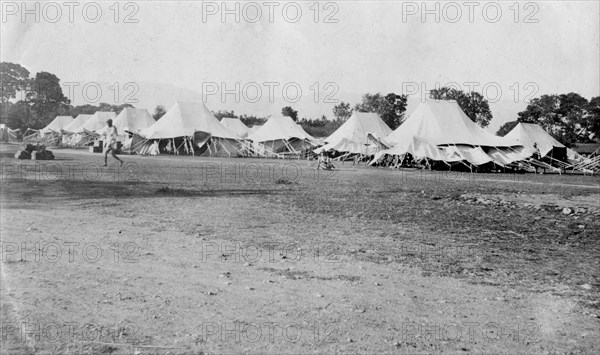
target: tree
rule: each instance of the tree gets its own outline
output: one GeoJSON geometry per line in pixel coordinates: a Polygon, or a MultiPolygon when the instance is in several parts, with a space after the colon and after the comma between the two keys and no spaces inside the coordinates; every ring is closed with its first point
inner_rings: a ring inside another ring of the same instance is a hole
{"type": "Polygon", "coordinates": [[[29,76],[30,72],[25,68],[18,64],[7,62],[0,62],[0,102],[5,103],[12,99],[16,98],[16,93],[25,89],[29,81],[29,76]]]}
{"type": "Polygon", "coordinates": [[[397,128],[403,121],[407,103],[407,95],[399,95],[392,93],[384,96],[379,93],[373,94],[368,93],[363,96],[361,104],[357,104],[354,109],[360,112],[376,112],[386,124],[392,129],[397,128]]]}
{"type": "Polygon", "coordinates": [[[293,109],[292,107],[288,106],[282,108],[282,115],[285,116],[291,117],[294,121],[297,121],[298,117],[298,111],[294,110],[293,109]]]}
{"type": "Polygon", "coordinates": [[[430,99],[441,100],[455,100],[464,113],[474,122],[478,124],[482,127],[486,127],[490,122],[493,117],[487,100],[480,94],[476,92],[465,93],[462,91],[447,87],[443,87],[443,88],[431,90],[430,95],[430,99]]]}
{"type": "Polygon", "coordinates": [[[351,116],[353,111],[350,107],[350,103],[344,103],[343,101],[339,104],[333,107],[333,113],[337,120],[340,121],[344,122],[345,121],[351,116]]]}
{"type": "Polygon", "coordinates": [[[221,119],[226,117],[230,118],[234,118],[236,117],[234,111],[220,110],[216,112],[213,111],[213,113],[217,119],[221,120],[221,119]]]}
{"type": "Polygon", "coordinates": [[[587,132],[589,138],[600,139],[600,96],[591,99],[588,104],[586,117],[585,115],[584,120],[584,125],[587,132]]]}
{"type": "Polygon", "coordinates": [[[594,125],[594,107],[584,98],[576,93],[558,95],[554,94],[550,95],[544,95],[531,101],[524,111],[518,113],[518,122],[525,122],[540,124],[547,131],[558,140],[567,145],[578,141],[585,142],[590,140],[590,134],[598,127],[594,125]]]}
{"type": "Polygon", "coordinates": [[[166,115],[166,110],[164,106],[162,105],[157,105],[154,111],[153,117],[155,121],[158,121],[165,113],[166,115]]]}
{"type": "Polygon", "coordinates": [[[133,108],[134,106],[128,103],[123,104],[119,105],[113,105],[106,103],[100,103],[98,107],[97,111],[104,112],[114,112],[118,115],[124,108],[133,108]]]}
{"type": "Polygon", "coordinates": [[[516,121],[510,121],[505,123],[500,127],[496,133],[496,135],[503,137],[511,131],[519,122],[519,121],[514,120],[516,121]]]}
{"type": "Polygon", "coordinates": [[[60,84],[60,80],[56,75],[46,72],[39,72],[31,82],[31,86],[26,94],[27,100],[31,107],[31,118],[25,123],[28,127],[37,128],[41,128],[48,124],[56,117],[59,110],[71,102],[63,93],[60,84]]]}

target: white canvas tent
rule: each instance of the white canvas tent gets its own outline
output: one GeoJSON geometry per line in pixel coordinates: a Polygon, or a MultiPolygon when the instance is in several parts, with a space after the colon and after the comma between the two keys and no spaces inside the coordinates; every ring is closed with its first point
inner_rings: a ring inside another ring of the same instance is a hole
{"type": "Polygon", "coordinates": [[[367,113],[355,111],[350,118],[324,141],[326,144],[314,151],[318,154],[323,151],[335,150],[342,152],[369,155],[374,154],[377,148],[377,145],[371,145],[367,135],[371,134],[376,137],[384,137],[389,135],[392,131],[386,123],[375,113],[367,113]]]}
{"type": "Polygon", "coordinates": [[[93,115],[89,114],[80,114],[73,120],[74,121],[63,129],[67,133],[79,133],[83,132],[83,127],[87,121],[93,117],[93,115]]]}
{"type": "Polygon", "coordinates": [[[566,150],[566,147],[555,139],[540,126],[536,124],[519,122],[505,137],[516,140],[521,144],[527,148],[533,149],[536,144],[542,157],[547,155],[554,149],[566,150]]]}
{"type": "Polygon", "coordinates": [[[91,132],[95,132],[103,128],[107,125],[106,121],[110,119],[114,121],[116,117],[116,113],[111,111],[112,112],[105,112],[97,111],[82,127],[83,130],[91,132]]]}
{"type": "MultiPolygon", "coordinates": [[[[174,146],[174,138],[184,137],[183,143],[186,151],[191,152],[190,148],[192,144],[200,148],[200,154],[215,156],[225,156],[238,155],[241,149],[239,137],[221,124],[211,111],[203,103],[176,102],[161,119],[157,121],[151,126],[140,131],[140,135],[148,140],[155,139],[171,139],[174,146]]],[[[179,147],[173,147],[177,153],[179,147]]]]}
{"type": "Polygon", "coordinates": [[[58,133],[62,130],[63,130],[71,124],[75,120],[70,116],[57,116],[54,120],[47,125],[47,126],[40,130],[41,135],[54,132],[54,133],[58,133]]]}
{"type": "Polygon", "coordinates": [[[245,138],[250,134],[251,130],[251,129],[244,124],[240,119],[236,118],[229,118],[225,117],[220,120],[221,124],[237,135],[241,138],[245,138]]]}
{"type": "MultiPolygon", "coordinates": [[[[113,120],[113,124],[117,129],[118,135],[126,135],[126,132],[136,133],[151,126],[155,121],[154,119],[147,109],[139,108],[132,108],[128,107],[123,109],[113,120]]],[[[103,135],[107,127],[105,123],[102,128],[96,132],[103,135]]]]}
{"type": "MultiPolygon", "coordinates": [[[[123,143],[122,149],[125,151],[131,151],[133,140],[129,133],[136,133],[151,126],[155,121],[151,114],[146,109],[140,108],[133,108],[127,107],[122,110],[113,121],[113,125],[116,127],[119,141],[123,143]]],[[[104,125],[104,127],[95,132],[102,135],[106,132],[107,126],[108,125],[104,125]]]]}
{"type": "Polygon", "coordinates": [[[393,147],[379,152],[375,156],[374,162],[384,155],[403,155],[408,153],[417,159],[429,159],[447,162],[466,161],[474,165],[480,165],[490,162],[494,162],[500,165],[505,165],[531,156],[532,152],[524,147],[515,139],[497,136],[486,131],[471,120],[461,109],[455,101],[443,101],[431,100],[421,104],[407,119],[404,123],[383,140],[393,147]]]}
{"type": "Polygon", "coordinates": [[[311,148],[314,138],[307,133],[301,126],[295,123],[291,117],[280,115],[273,115],[258,129],[247,137],[254,142],[255,149],[259,154],[269,156],[276,155],[280,153],[292,153],[296,154],[311,148]]]}

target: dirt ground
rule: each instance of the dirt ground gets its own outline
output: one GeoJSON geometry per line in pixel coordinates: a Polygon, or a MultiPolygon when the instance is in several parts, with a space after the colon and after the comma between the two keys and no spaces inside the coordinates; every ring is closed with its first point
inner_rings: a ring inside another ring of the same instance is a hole
{"type": "Polygon", "coordinates": [[[337,173],[316,171],[314,162],[303,160],[237,159],[160,156],[156,157],[123,156],[126,165],[101,168],[102,155],[70,150],[55,150],[55,162],[19,161],[11,158],[16,146],[1,145],[1,278],[2,354],[100,353],[105,354],[357,353],[600,354],[600,179],[596,176],[477,174],[367,168],[346,163],[337,173]]]}

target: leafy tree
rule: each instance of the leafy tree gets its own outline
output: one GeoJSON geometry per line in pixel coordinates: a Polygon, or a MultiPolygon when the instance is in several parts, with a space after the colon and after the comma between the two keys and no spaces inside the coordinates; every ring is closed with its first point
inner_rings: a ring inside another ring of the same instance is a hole
{"type": "Polygon", "coordinates": [[[68,105],[71,101],[63,94],[59,79],[56,75],[46,72],[40,72],[31,80],[31,84],[26,95],[27,101],[30,105],[32,114],[28,122],[24,122],[27,127],[37,128],[41,128],[49,123],[57,116],[57,112],[62,108],[68,105]]]}
{"type": "Polygon", "coordinates": [[[221,120],[221,119],[226,117],[233,118],[237,117],[232,109],[232,111],[222,110],[224,111],[219,110],[219,111],[213,113],[217,119],[221,120]]]}
{"type": "Polygon", "coordinates": [[[16,98],[16,93],[25,89],[29,82],[29,76],[30,72],[25,68],[18,64],[7,62],[0,62],[0,102],[5,103],[12,99],[16,98]]]}
{"type": "Polygon", "coordinates": [[[285,116],[291,117],[294,121],[297,121],[298,117],[298,111],[294,110],[293,109],[292,107],[288,106],[282,108],[282,115],[285,116]]]}
{"type": "Polygon", "coordinates": [[[333,113],[337,120],[344,122],[345,121],[350,117],[351,117],[353,111],[350,107],[350,103],[344,103],[343,101],[339,104],[333,107],[333,113]]]}
{"type": "Polygon", "coordinates": [[[591,99],[588,104],[587,111],[583,124],[585,128],[589,138],[600,139],[600,96],[591,99]]]}
{"type": "Polygon", "coordinates": [[[379,93],[373,94],[368,93],[363,96],[361,104],[356,104],[354,109],[360,112],[374,112],[378,114],[385,123],[393,129],[397,128],[403,121],[407,103],[407,95],[399,95],[392,93],[384,96],[379,93]]]}
{"type": "Polygon", "coordinates": [[[431,90],[430,95],[430,99],[441,100],[455,100],[466,115],[474,122],[478,124],[482,127],[486,127],[490,122],[493,117],[487,100],[480,94],[476,92],[464,93],[463,91],[447,87],[443,87],[443,88],[431,90]]]}
{"type": "Polygon", "coordinates": [[[166,110],[164,106],[162,105],[157,105],[154,111],[153,116],[154,120],[157,121],[165,114],[166,114],[166,110]]]}
{"type": "Polygon", "coordinates": [[[262,125],[266,122],[266,118],[261,118],[254,116],[245,115],[241,115],[239,118],[246,126],[251,127],[252,127],[256,125],[262,125]]]}
{"type": "Polygon", "coordinates": [[[311,119],[303,118],[298,122],[303,128],[309,134],[314,137],[326,137],[330,135],[345,122],[339,119],[333,120],[329,120],[324,114],[320,118],[316,119],[311,119]]]}
{"type": "Polygon", "coordinates": [[[516,121],[510,121],[505,123],[500,127],[496,133],[496,135],[503,137],[511,131],[519,122],[519,121],[514,120],[516,121]]]}
{"type": "Polygon", "coordinates": [[[100,103],[98,107],[97,111],[104,112],[114,112],[118,115],[124,108],[133,108],[134,106],[128,103],[123,104],[119,105],[113,105],[106,103],[100,103]]]}
{"type": "Polygon", "coordinates": [[[531,101],[524,111],[518,113],[518,121],[525,122],[535,123],[539,124],[553,136],[564,144],[569,145],[575,142],[583,142],[590,141],[590,134],[599,129],[595,123],[594,116],[595,108],[588,100],[576,93],[569,93],[558,95],[554,94],[550,95],[544,95],[531,101]]]}

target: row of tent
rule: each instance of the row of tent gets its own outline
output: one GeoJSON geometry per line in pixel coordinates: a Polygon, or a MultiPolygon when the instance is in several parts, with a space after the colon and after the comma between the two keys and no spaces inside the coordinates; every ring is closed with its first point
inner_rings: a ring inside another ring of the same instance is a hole
{"type": "MultiPolygon", "coordinates": [[[[271,116],[263,126],[249,128],[237,118],[223,118],[220,122],[203,103],[176,102],[160,120],[155,122],[146,109],[125,108],[118,116],[111,112],[97,112],[93,115],[80,115],[74,120],[68,116],[59,116],[39,133],[43,134],[63,132],[63,143],[74,145],[86,143],[85,137],[92,139],[103,132],[107,119],[112,118],[120,134],[130,133],[128,137],[123,137],[126,146],[139,153],[158,153],[158,140],[170,140],[169,147],[174,153],[182,150],[214,156],[254,155],[259,156],[281,156],[285,154],[312,151],[317,154],[334,151],[342,158],[348,156],[372,156],[371,164],[375,164],[387,156],[404,157],[408,155],[417,160],[441,161],[448,164],[457,163],[468,163],[475,166],[491,163],[503,166],[543,157],[565,164],[577,164],[582,158],[549,135],[542,127],[534,124],[520,123],[506,136],[501,137],[488,132],[472,121],[461,109],[455,101],[431,100],[423,103],[394,131],[375,113],[354,112],[350,118],[332,134],[323,140],[315,139],[289,117],[271,116]]],[[[552,169],[552,165],[536,160],[536,164],[552,169]]]]}
{"type": "Polygon", "coordinates": [[[183,147],[186,152],[206,151],[207,155],[216,156],[256,155],[263,156],[281,156],[285,153],[299,153],[315,146],[316,140],[289,117],[281,116],[271,116],[264,125],[250,128],[236,118],[223,118],[220,122],[203,103],[176,102],[159,121],[155,121],[146,109],[124,108],[118,116],[112,112],[97,112],[93,115],[81,114],[74,119],[69,116],[58,116],[50,124],[26,138],[41,137],[48,139],[56,139],[59,135],[63,144],[74,147],[87,145],[104,133],[107,119],[112,119],[125,148],[129,148],[139,153],[157,153],[158,140],[172,140],[171,149],[177,152],[183,147]]]}

